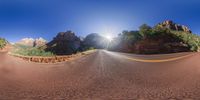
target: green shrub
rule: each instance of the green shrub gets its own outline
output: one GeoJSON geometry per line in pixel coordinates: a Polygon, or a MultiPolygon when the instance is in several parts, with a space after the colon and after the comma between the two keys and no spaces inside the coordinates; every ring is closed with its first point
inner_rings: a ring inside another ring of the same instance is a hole
{"type": "Polygon", "coordinates": [[[200,37],[198,35],[184,32],[180,31],[171,31],[177,38],[181,39],[184,43],[188,44],[188,46],[189,46],[191,51],[198,51],[200,47],[200,37]]]}
{"type": "Polygon", "coordinates": [[[55,55],[51,52],[48,52],[42,49],[40,49],[36,47],[32,47],[21,45],[14,45],[15,48],[12,52],[12,53],[25,56],[52,56],[55,55]]]}
{"type": "Polygon", "coordinates": [[[7,41],[5,39],[1,38],[0,39],[0,49],[2,49],[5,45],[6,47],[7,41]]]}
{"type": "Polygon", "coordinates": [[[139,31],[140,35],[144,38],[146,38],[151,35],[152,35],[152,28],[146,24],[144,24],[139,27],[139,31]]]}

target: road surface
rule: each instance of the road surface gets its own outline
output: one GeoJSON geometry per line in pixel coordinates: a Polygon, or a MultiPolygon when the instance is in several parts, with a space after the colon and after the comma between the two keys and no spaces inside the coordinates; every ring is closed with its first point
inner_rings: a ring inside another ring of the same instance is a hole
{"type": "Polygon", "coordinates": [[[10,56],[5,53],[0,53],[0,100],[53,100],[86,99],[94,100],[96,99],[101,100],[116,99],[125,100],[129,99],[152,100],[164,100],[169,99],[174,100],[178,99],[193,100],[200,100],[200,53],[181,53],[177,54],[157,55],[138,55],[121,53],[113,52],[103,50],[99,50],[94,53],[77,59],[72,61],[62,63],[54,64],[41,64],[23,61],[21,59],[10,56]]]}

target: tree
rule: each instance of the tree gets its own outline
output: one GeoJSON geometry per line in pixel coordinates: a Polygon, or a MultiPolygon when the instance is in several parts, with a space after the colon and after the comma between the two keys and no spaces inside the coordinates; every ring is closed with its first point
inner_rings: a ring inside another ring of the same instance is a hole
{"type": "Polygon", "coordinates": [[[152,28],[146,24],[144,24],[139,27],[139,32],[142,37],[145,38],[152,34],[152,28]]]}
{"type": "Polygon", "coordinates": [[[5,39],[1,38],[0,39],[0,49],[2,49],[5,45],[6,47],[7,41],[5,39]]]}
{"type": "Polygon", "coordinates": [[[140,36],[139,31],[123,31],[122,33],[122,37],[124,41],[126,41],[130,43],[133,43],[141,39],[141,34],[140,36]]]}

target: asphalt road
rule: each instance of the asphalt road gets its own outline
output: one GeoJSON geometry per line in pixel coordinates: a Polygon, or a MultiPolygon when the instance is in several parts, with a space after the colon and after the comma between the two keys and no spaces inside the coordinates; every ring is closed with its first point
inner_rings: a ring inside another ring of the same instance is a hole
{"type": "Polygon", "coordinates": [[[139,55],[111,52],[103,50],[99,50],[94,53],[77,59],[72,61],[56,64],[41,64],[23,61],[21,59],[10,56],[5,53],[0,53],[0,100],[61,100],[78,99],[103,100],[116,99],[125,100],[129,99],[152,100],[164,100],[169,99],[174,100],[178,99],[195,100],[200,100],[200,53],[181,53],[177,54],[157,55],[139,55]]]}

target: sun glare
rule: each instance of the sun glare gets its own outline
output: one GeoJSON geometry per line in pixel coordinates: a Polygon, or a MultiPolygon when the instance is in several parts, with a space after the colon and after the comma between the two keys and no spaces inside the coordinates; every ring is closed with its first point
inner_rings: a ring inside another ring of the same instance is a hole
{"type": "Polygon", "coordinates": [[[107,40],[108,39],[110,41],[114,40],[113,39],[112,36],[108,35],[105,36],[107,40]]]}

